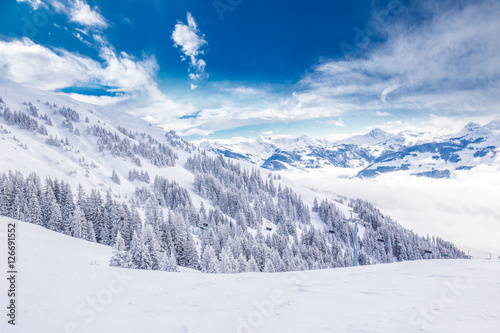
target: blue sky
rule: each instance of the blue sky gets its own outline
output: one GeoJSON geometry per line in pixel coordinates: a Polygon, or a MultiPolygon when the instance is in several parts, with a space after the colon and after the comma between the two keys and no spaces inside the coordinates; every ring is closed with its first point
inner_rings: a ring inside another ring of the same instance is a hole
{"type": "Polygon", "coordinates": [[[111,105],[178,132],[189,139],[281,134],[318,137],[362,132],[377,127],[392,131],[405,129],[453,131],[469,121],[485,122],[499,116],[500,42],[500,5],[498,1],[344,1],[313,0],[309,1],[235,0],[196,1],[126,0],[0,0],[0,75],[17,82],[32,84],[44,89],[68,94],[77,99],[103,105],[111,105]]]}

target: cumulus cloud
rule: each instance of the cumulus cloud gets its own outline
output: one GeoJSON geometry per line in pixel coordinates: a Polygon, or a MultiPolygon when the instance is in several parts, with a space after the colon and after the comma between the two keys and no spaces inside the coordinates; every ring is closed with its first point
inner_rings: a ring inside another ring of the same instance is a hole
{"type": "Polygon", "coordinates": [[[180,49],[182,53],[181,58],[183,60],[189,59],[190,65],[190,72],[189,76],[191,80],[196,81],[206,77],[205,68],[207,63],[198,57],[204,53],[203,47],[208,44],[204,38],[206,37],[200,32],[196,23],[191,13],[187,12],[187,24],[180,21],[176,24],[171,37],[174,42],[174,46],[180,49]]]}
{"type": "Polygon", "coordinates": [[[87,57],[72,53],[62,49],[51,49],[35,43],[26,37],[20,40],[14,40],[10,42],[0,41],[0,62],[2,66],[2,74],[17,82],[35,85],[45,90],[55,90],[70,86],[78,85],[90,82],[110,86],[117,86],[121,92],[130,92],[142,86],[155,84],[152,75],[157,69],[156,61],[152,56],[137,60],[125,53],[116,54],[110,47],[103,47],[100,51],[100,56],[104,64],[87,57]]]}
{"type": "Polygon", "coordinates": [[[70,8],[68,13],[70,21],[74,22],[86,27],[99,28],[106,28],[108,25],[106,21],[102,15],[98,11],[97,7],[92,8],[83,0],[76,0],[70,8]]]}
{"type": "Polygon", "coordinates": [[[16,0],[29,2],[35,8],[32,3],[44,6],[50,5],[55,12],[66,15],[69,21],[77,24],[87,29],[101,30],[107,28],[109,25],[105,18],[101,14],[97,6],[92,7],[84,0],[48,0],[43,3],[42,0],[16,0]]]}

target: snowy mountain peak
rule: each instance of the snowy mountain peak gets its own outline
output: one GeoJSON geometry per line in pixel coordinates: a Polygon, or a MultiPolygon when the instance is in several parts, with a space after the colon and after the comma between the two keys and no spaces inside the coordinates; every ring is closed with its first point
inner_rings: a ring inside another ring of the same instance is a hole
{"type": "Polygon", "coordinates": [[[363,135],[356,135],[346,139],[337,142],[343,144],[366,145],[375,145],[386,141],[392,139],[396,137],[396,135],[384,131],[378,128],[375,128],[368,133],[363,135]]]}
{"type": "Polygon", "coordinates": [[[458,135],[461,136],[465,136],[474,133],[475,133],[482,127],[478,124],[473,122],[469,122],[459,133],[458,135]]]}
{"type": "Polygon", "coordinates": [[[374,138],[381,138],[379,137],[385,138],[388,133],[378,128],[375,128],[366,135],[366,136],[374,138]]]}
{"type": "Polygon", "coordinates": [[[461,137],[467,140],[474,141],[474,140],[483,141],[489,146],[500,146],[500,120],[495,120],[483,126],[472,122],[467,124],[455,137],[461,137]]]}
{"type": "Polygon", "coordinates": [[[477,129],[481,126],[479,124],[472,122],[470,122],[464,127],[463,131],[472,131],[477,129]]]}
{"type": "Polygon", "coordinates": [[[493,131],[500,131],[500,119],[498,120],[494,120],[484,126],[485,127],[493,131]]]}

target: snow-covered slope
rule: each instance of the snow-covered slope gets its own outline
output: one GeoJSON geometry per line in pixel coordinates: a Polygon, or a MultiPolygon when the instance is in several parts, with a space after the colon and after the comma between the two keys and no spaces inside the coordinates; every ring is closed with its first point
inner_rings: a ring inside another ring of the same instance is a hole
{"type": "Polygon", "coordinates": [[[419,132],[405,131],[395,134],[388,133],[376,128],[367,134],[336,141],[306,138],[260,137],[256,139],[242,140],[201,140],[200,146],[208,150],[223,154],[231,158],[245,160],[271,170],[308,170],[326,167],[354,168],[360,177],[372,177],[386,172],[402,171],[408,174],[438,178],[448,177],[460,170],[468,170],[482,164],[491,165],[497,159],[500,145],[500,121],[494,121],[483,126],[471,123],[455,135],[441,137],[419,132]]]}
{"type": "MultiPolygon", "coordinates": [[[[179,138],[174,135],[170,138],[165,137],[165,131],[133,116],[112,108],[102,107],[73,100],[67,96],[48,93],[0,78],[0,97],[4,100],[0,105],[0,112],[4,112],[8,107],[12,112],[17,111],[29,113],[30,106],[26,104],[31,102],[40,117],[31,117],[37,121],[39,126],[45,126],[49,135],[43,135],[36,131],[21,130],[18,126],[9,124],[4,117],[0,117],[0,145],[2,157],[0,161],[0,171],[17,170],[25,174],[35,171],[42,177],[51,176],[66,181],[75,186],[79,183],[89,189],[93,188],[110,189],[117,195],[124,195],[133,191],[136,187],[128,180],[128,172],[133,166],[140,168],[130,158],[113,156],[113,152],[104,147],[96,150],[98,137],[86,134],[89,126],[97,126],[117,134],[119,138],[138,144],[142,141],[148,141],[148,136],[162,143],[178,142],[178,146],[172,150],[179,155],[179,161],[184,161],[190,154],[183,148],[190,149],[185,147],[179,138]],[[62,125],[66,119],[59,111],[62,107],[71,109],[79,115],[79,121],[72,121],[71,129],[62,125]],[[120,127],[131,130],[135,133],[146,133],[145,139],[137,135],[136,141],[119,131],[120,127]],[[63,144],[59,147],[46,143],[50,135],[59,139],[68,140],[69,145],[63,144]],[[120,175],[121,185],[117,184],[110,179],[113,169],[120,175]],[[50,118],[52,125],[47,125],[45,120],[39,118],[44,115],[50,118]],[[77,128],[79,135],[75,134],[77,128]]],[[[141,163],[141,169],[150,173],[151,179],[165,171],[155,166],[143,156],[136,154],[141,163]]],[[[174,166],[170,171],[182,180],[187,176],[184,169],[174,166]]]]}
{"type": "MultiPolygon", "coordinates": [[[[114,268],[108,266],[111,248],[56,233],[34,225],[17,221],[18,254],[17,298],[18,312],[16,328],[8,325],[5,318],[0,323],[0,332],[38,333],[73,332],[111,333],[118,332],[220,333],[239,332],[313,333],[332,332],[496,332],[500,326],[500,260],[432,260],[325,270],[267,274],[251,273],[224,275],[201,274],[191,270],[175,273],[114,268]]],[[[0,248],[6,249],[6,226],[11,220],[0,216],[0,248]]],[[[0,280],[6,281],[4,268],[0,274],[0,280]]],[[[6,295],[2,290],[2,300],[5,305],[6,295]]]]}

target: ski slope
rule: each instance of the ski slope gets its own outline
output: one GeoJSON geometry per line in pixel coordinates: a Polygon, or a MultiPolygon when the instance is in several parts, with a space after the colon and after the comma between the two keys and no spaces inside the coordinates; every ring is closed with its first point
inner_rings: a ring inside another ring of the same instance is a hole
{"type": "MultiPolygon", "coordinates": [[[[188,270],[177,273],[110,268],[108,263],[112,250],[108,247],[65,236],[28,223],[17,221],[18,271],[17,283],[18,299],[17,327],[9,326],[3,313],[0,332],[94,332],[166,332],[170,333],[281,332],[454,332],[498,332],[500,325],[500,260],[447,260],[410,262],[314,271],[269,274],[257,273],[208,275],[188,270]]],[[[8,218],[0,217],[0,247],[4,253],[1,273],[2,305],[7,304],[6,287],[6,235],[8,218]]]]}

